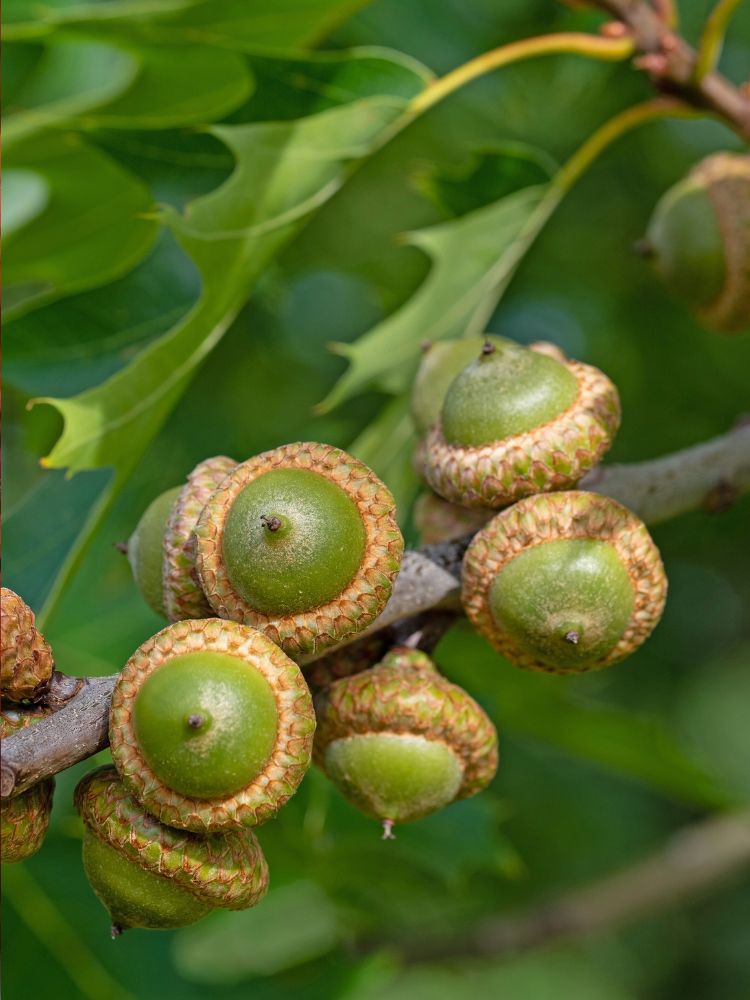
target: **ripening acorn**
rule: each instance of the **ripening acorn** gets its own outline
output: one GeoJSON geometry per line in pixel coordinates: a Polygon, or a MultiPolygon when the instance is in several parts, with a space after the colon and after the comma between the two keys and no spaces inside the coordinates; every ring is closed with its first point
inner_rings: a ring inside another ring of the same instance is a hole
{"type": "Polygon", "coordinates": [[[216,456],[203,461],[190,473],[185,484],[165,491],[153,500],[142,516],[126,547],[128,557],[136,584],[147,603],[156,614],[171,621],[209,617],[212,610],[202,591],[195,566],[195,541],[193,530],[207,500],[237,464],[226,456],[216,456]]]}
{"type": "Polygon", "coordinates": [[[476,629],[515,666],[554,673],[573,673],[606,667],[631,655],[648,637],[660,619],[666,599],[667,580],[659,553],[642,520],[612,499],[582,490],[527,497],[499,514],[473,538],[464,558],[462,600],[468,617],[476,629]]]}
{"type": "Polygon", "coordinates": [[[167,827],[149,814],[129,792],[113,767],[105,766],[89,773],[80,781],[75,791],[74,803],[84,823],[83,864],[89,883],[110,914],[113,938],[129,928],[169,929],[191,924],[217,908],[240,910],[255,906],[265,895],[268,885],[268,869],[258,841],[249,829],[205,836],[167,827]]]}
{"type": "Polygon", "coordinates": [[[570,488],[600,459],[610,447],[620,419],[619,397],[613,383],[595,367],[570,360],[559,360],[547,351],[533,350],[498,339],[486,342],[478,356],[453,379],[443,401],[440,416],[425,439],[421,462],[424,475],[431,488],[446,500],[463,506],[501,508],[527,495],[570,488]]]}
{"type": "Polygon", "coordinates": [[[395,501],[387,488],[367,466],[341,450],[325,444],[297,443],[271,450],[238,465],[207,503],[196,526],[197,564],[202,588],[217,615],[257,627],[292,656],[323,650],[364,629],[384,609],[400,566],[404,543],[396,521],[395,501]]]}
{"type": "MultiPolygon", "coordinates": [[[[26,791],[0,802],[0,860],[4,863],[20,862],[35,854],[41,847],[47,832],[52,805],[54,786],[54,779],[47,779],[35,785],[26,791]]],[[[0,713],[0,739],[4,739],[46,717],[48,712],[38,708],[10,708],[4,707],[0,713]]]]}
{"type": "Polygon", "coordinates": [[[497,734],[491,721],[470,694],[441,676],[426,653],[397,646],[376,667],[334,682],[316,697],[315,703],[318,725],[314,748],[315,762],[351,802],[363,812],[382,821],[385,838],[390,838],[392,826],[420,819],[457,800],[476,794],[488,785],[497,770],[497,734]]]}
{"type": "Polygon", "coordinates": [[[42,633],[36,627],[34,614],[22,598],[10,589],[3,587],[0,591],[0,698],[16,702],[36,702],[42,699],[47,692],[54,670],[54,661],[52,652],[42,633]]]}
{"type": "Polygon", "coordinates": [[[732,332],[750,329],[750,156],[746,154],[720,153],[708,157],[696,165],[685,178],[669,189],[656,206],[647,230],[646,239],[637,246],[652,261],[657,272],[667,286],[691,308],[706,326],[719,331],[732,332]]]}
{"type": "Polygon", "coordinates": [[[191,619],[168,626],[143,644],[127,662],[116,682],[111,703],[109,734],[113,761],[125,784],[149,812],[169,826],[204,833],[240,826],[256,826],[270,819],[295,792],[310,762],[315,721],[310,693],[298,666],[263,634],[247,626],[217,619],[191,619]]]}

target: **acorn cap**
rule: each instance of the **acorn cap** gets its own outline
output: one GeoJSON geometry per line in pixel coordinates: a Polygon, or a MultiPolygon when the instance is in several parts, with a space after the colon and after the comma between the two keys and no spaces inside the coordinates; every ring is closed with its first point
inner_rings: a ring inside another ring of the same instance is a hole
{"type": "Polygon", "coordinates": [[[0,698],[16,702],[36,702],[43,698],[48,688],[54,669],[54,661],[52,651],[41,632],[36,627],[34,614],[22,598],[10,589],[3,587],[0,591],[0,698]]]}
{"type": "MultiPolygon", "coordinates": [[[[0,860],[4,863],[20,862],[36,853],[41,847],[47,831],[52,807],[54,779],[49,779],[36,784],[25,792],[0,802],[0,860]]],[[[9,709],[5,707],[0,714],[0,740],[46,717],[50,713],[39,709],[9,709]]]]}
{"type": "Polygon", "coordinates": [[[75,790],[74,803],[87,828],[96,838],[112,847],[123,858],[140,868],[179,886],[200,901],[215,906],[237,911],[256,905],[265,894],[268,886],[268,867],[258,842],[251,830],[238,830],[206,836],[170,828],[151,816],[129,792],[114,767],[106,766],[92,771],[81,780],[75,790]]]}
{"type": "Polygon", "coordinates": [[[164,535],[163,577],[164,605],[166,616],[171,622],[192,618],[204,618],[212,616],[212,609],[202,590],[195,565],[196,541],[193,532],[205,504],[226,477],[238,464],[227,456],[217,456],[205,460],[197,465],[189,475],[186,483],[179,491],[169,514],[164,535]]]}
{"type": "Polygon", "coordinates": [[[449,501],[469,507],[501,508],[527,495],[563,489],[575,484],[607,452],[620,421],[619,396],[611,381],[596,368],[574,361],[559,362],[548,354],[511,344],[498,347],[490,343],[485,351],[453,381],[444,402],[440,421],[433,426],[426,439],[423,461],[426,479],[433,490],[449,501]]]}
{"type": "Polygon", "coordinates": [[[208,501],[196,527],[198,572],[204,592],[218,616],[257,627],[289,654],[297,656],[322,650],[363,629],[382,611],[391,593],[403,550],[403,540],[395,518],[395,503],[389,491],[368,467],[339,449],[324,444],[298,443],[274,449],[238,465],[208,501]]]}
{"type": "Polygon", "coordinates": [[[750,328],[750,156],[743,154],[719,153],[708,157],[695,166],[685,178],[669,189],[656,206],[647,233],[645,246],[663,280],[694,309],[700,319],[711,328],[730,332],[750,328]]]}
{"type": "Polygon", "coordinates": [[[534,670],[563,674],[601,668],[628,657],[649,636],[662,615],[668,585],[659,553],[642,521],[613,499],[581,490],[529,497],[500,513],[475,536],[464,558],[462,602],[472,624],[513,664],[534,670]]]}
{"type": "Polygon", "coordinates": [[[214,619],[194,619],[170,625],[139,647],[123,668],[112,695],[109,732],[113,761],[127,786],[149,812],[169,826],[201,832],[215,831],[237,826],[256,826],[270,819],[296,790],[310,762],[315,720],[310,693],[297,665],[260,632],[242,624],[214,619]],[[234,670],[235,677],[215,676],[214,663],[235,665],[235,660],[246,672],[234,670]],[[269,723],[268,698],[274,699],[275,728],[269,723]],[[193,697],[196,708],[188,708],[193,697]]]}
{"type": "Polygon", "coordinates": [[[334,742],[354,737],[384,734],[421,737],[447,746],[458,759],[460,766],[460,780],[453,799],[461,799],[476,794],[490,782],[497,769],[497,733],[488,716],[468,693],[439,674],[428,656],[420,651],[397,647],[387,654],[376,667],[333,683],[316,697],[315,703],[318,725],[314,747],[314,760],[320,768],[328,773],[327,752],[334,742]]]}
{"type": "Polygon", "coordinates": [[[426,492],[417,497],[413,513],[414,525],[419,533],[422,544],[434,544],[457,539],[477,531],[493,516],[493,512],[485,508],[467,508],[450,502],[431,492],[426,492]]]}
{"type": "Polygon", "coordinates": [[[322,657],[303,666],[303,673],[313,695],[336,681],[371,668],[383,657],[387,647],[387,640],[381,633],[377,632],[357,640],[353,643],[333,650],[322,657]]]}

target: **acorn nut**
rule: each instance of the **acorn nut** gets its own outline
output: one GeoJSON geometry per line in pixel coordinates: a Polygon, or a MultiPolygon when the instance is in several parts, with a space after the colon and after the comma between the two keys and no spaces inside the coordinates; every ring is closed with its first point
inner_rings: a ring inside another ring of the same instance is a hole
{"type": "Polygon", "coordinates": [[[240,826],[256,826],[271,818],[295,792],[309,764],[315,723],[311,697],[299,667],[263,634],[247,626],[217,619],[193,619],[172,624],[145,642],[127,662],[117,680],[112,697],[109,732],[113,761],[125,784],[149,812],[169,826],[205,833],[240,826]]]}
{"type": "Polygon", "coordinates": [[[54,671],[54,661],[51,649],[42,634],[36,627],[34,614],[22,598],[10,589],[2,587],[0,591],[0,698],[16,702],[36,702],[42,699],[46,693],[54,671]]]}
{"type": "MultiPolygon", "coordinates": [[[[41,847],[47,831],[52,806],[54,779],[48,779],[11,798],[3,799],[0,805],[0,860],[4,863],[20,862],[35,854],[41,847]]],[[[38,708],[17,708],[9,709],[6,705],[0,713],[0,740],[5,738],[46,717],[48,712],[38,708]]]]}
{"type": "Polygon", "coordinates": [[[651,259],[657,272],[668,287],[688,304],[706,326],[720,331],[733,332],[750,328],[750,156],[746,154],[717,153],[701,161],[684,178],[665,193],[654,210],[645,239],[638,245],[643,254],[651,259]]]}
{"type": "Polygon", "coordinates": [[[298,656],[325,649],[364,629],[385,608],[403,553],[403,540],[395,518],[395,503],[389,491],[368,467],[336,447],[314,443],[297,443],[270,450],[237,466],[207,503],[196,526],[198,572],[203,590],[217,615],[256,627],[291,655],[298,656]]]}
{"type": "Polygon", "coordinates": [[[376,667],[334,682],[315,698],[318,727],[314,748],[315,762],[358,809],[382,821],[385,839],[390,838],[393,825],[420,819],[459,799],[476,794],[490,782],[497,768],[497,736],[494,726],[482,709],[463,689],[441,677],[426,653],[396,646],[376,667]]]}
{"type": "Polygon", "coordinates": [[[500,513],[473,538],[464,558],[462,599],[469,621],[513,664],[530,669],[555,673],[571,673],[602,668],[626,658],[646,640],[660,619],[666,598],[667,582],[659,553],[642,521],[613,499],[588,492],[572,491],[529,497],[500,513]]]}
{"type": "Polygon", "coordinates": [[[454,378],[443,401],[440,417],[426,437],[422,459],[425,477],[433,490],[449,501],[467,507],[504,507],[527,495],[565,489],[576,483],[607,451],[620,422],[619,397],[613,383],[596,368],[574,361],[560,361],[545,351],[528,349],[508,341],[487,340],[479,356],[454,378]]]}
{"type": "Polygon", "coordinates": [[[265,895],[268,885],[268,869],[258,841],[250,830],[237,830],[221,834],[202,836],[165,826],[148,813],[130,793],[112,766],[106,766],[92,771],[83,778],[75,790],[74,805],[84,821],[83,856],[84,869],[94,891],[110,914],[113,938],[128,928],[166,929],[184,926],[200,919],[215,908],[242,910],[256,905],[265,895]]]}

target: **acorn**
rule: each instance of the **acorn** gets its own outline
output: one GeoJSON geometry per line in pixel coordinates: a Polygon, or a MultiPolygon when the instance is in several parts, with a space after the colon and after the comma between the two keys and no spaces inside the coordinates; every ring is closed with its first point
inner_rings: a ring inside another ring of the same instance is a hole
{"type": "Polygon", "coordinates": [[[156,614],[171,621],[212,616],[212,610],[201,589],[195,565],[195,541],[193,530],[206,501],[236,464],[233,460],[224,456],[215,456],[202,462],[189,474],[186,484],[164,491],[148,506],[127,544],[126,549],[134,578],[145,600],[156,614]]]}
{"type": "Polygon", "coordinates": [[[51,649],[41,632],[36,627],[34,613],[18,594],[3,586],[0,592],[0,698],[16,702],[38,702],[46,695],[54,670],[54,661],[51,649]]]}
{"type": "Polygon", "coordinates": [[[430,487],[448,501],[469,507],[503,508],[526,495],[570,488],[608,451],[620,422],[619,394],[609,379],[596,368],[571,360],[562,362],[545,352],[525,348],[507,341],[500,344],[487,340],[478,357],[453,380],[443,402],[440,418],[427,435],[424,451],[424,472],[430,487]]]}
{"type": "Polygon", "coordinates": [[[414,525],[419,533],[422,544],[435,544],[454,540],[477,531],[493,516],[493,512],[485,508],[469,508],[454,504],[430,492],[426,492],[417,497],[413,513],[414,525]]]}
{"type": "Polygon", "coordinates": [[[366,628],[384,608],[400,565],[404,542],[396,521],[393,495],[368,467],[341,450],[325,444],[299,443],[276,448],[238,465],[206,504],[196,527],[198,573],[204,593],[218,616],[257,627],[293,657],[321,651],[366,628]]]}
{"type": "Polygon", "coordinates": [[[553,673],[572,673],[602,668],[626,658],[646,640],[661,617],[666,598],[667,582],[660,555],[643,522],[613,499],[581,490],[528,497],[494,517],[473,539],[464,558],[462,600],[469,620],[513,665],[553,673]]]}
{"type": "Polygon", "coordinates": [[[315,725],[311,696],[298,666],[263,634],[245,625],[215,619],[192,619],[170,625],[141,645],[126,663],[115,685],[111,704],[109,734],[113,761],[125,784],[147,810],[168,826],[205,833],[241,826],[256,826],[270,819],[295,792],[309,764],[315,725]]]}
{"type": "Polygon", "coordinates": [[[333,683],[315,698],[318,726],[314,749],[315,762],[358,809],[382,822],[385,840],[391,838],[393,825],[418,820],[458,800],[475,794],[487,786],[497,770],[497,734],[490,719],[472,697],[441,676],[426,653],[397,646],[374,668],[333,683]]]}
{"type": "Polygon", "coordinates": [[[258,841],[250,830],[239,830],[204,837],[163,825],[147,812],[129,792],[113,767],[105,766],[90,772],[78,783],[73,800],[84,823],[83,854],[84,869],[94,891],[110,914],[113,938],[129,928],[166,929],[180,927],[195,922],[216,908],[239,910],[254,906],[264,897],[268,886],[268,869],[258,841]]]}
{"type": "Polygon", "coordinates": [[[639,250],[653,261],[655,269],[667,286],[691,308],[706,326],[719,331],[734,332],[750,328],[750,155],[718,152],[696,164],[685,178],[668,190],[657,204],[648,227],[646,239],[637,245],[639,250]]]}
{"type": "MultiPolygon", "coordinates": [[[[41,847],[47,831],[51,812],[54,787],[54,779],[48,779],[13,797],[0,801],[0,859],[4,864],[22,861],[35,854],[41,847]]],[[[9,709],[5,707],[0,713],[0,740],[44,718],[49,713],[38,708],[27,708],[9,709]]]]}
{"type": "MultiPolygon", "coordinates": [[[[489,343],[497,347],[513,345],[512,341],[496,335],[486,334],[425,343],[420,364],[412,387],[411,398],[411,414],[419,435],[425,435],[439,419],[444,399],[452,382],[460,372],[480,355],[484,344],[489,343]]],[[[562,362],[566,360],[564,354],[555,345],[545,342],[536,342],[529,345],[529,349],[547,354],[562,362]]]]}

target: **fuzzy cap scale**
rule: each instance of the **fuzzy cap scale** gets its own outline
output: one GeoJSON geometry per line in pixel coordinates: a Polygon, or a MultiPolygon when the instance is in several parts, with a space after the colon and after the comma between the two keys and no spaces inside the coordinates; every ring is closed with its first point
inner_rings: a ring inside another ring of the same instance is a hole
{"type": "MultiPolygon", "coordinates": [[[[54,778],[39,783],[26,791],[10,799],[3,799],[0,805],[0,860],[4,863],[20,862],[33,855],[41,848],[49,824],[54,788],[54,778]]],[[[16,710],[5,708],[0,714],[0,740],[46,717],[48,712],[38,709],[20,709],[16,710]]]]}
{"type": "Polygon", "coordinates": [[[240,826],[254,827],[270,819],[295,792],[310,762],[315,722],[311,696],[298,666],[262,633],[245,625],[214,619],[194,619],[172,624],[146,641],[129,659],[118,678],[112,697],[109,733],[114,763],[127,786],[147,810],[169,826],[204,833],[240,826]],[[199,799],[178,793],[161,782],[149,766],[138,746],[134,721],[134,703],[141,685],[160,666],[183,654],[206,651],[226,653],[250,664],[268,681],[276,700],[278,723],[275,745],[265,765],[247,786],[231,795],[209,799],[199,799]]]}
{"type": "Polygon", "coordinates": [[[597,540],[611,544],[628,575],[633,592],[633,603],[630,618],[618,641],[596,663],[580,666],[580,670],[599,669],[624,659],[648,638],[660,619],[666,599],[667,581],[660,555],[643,522],[624,507],[610,498],[584,491],[569,491],[525,498],[499,514],[475,536],[465,555],[463,567],[462,602],[471,624],[502,654],[515,665],[538,671],[559,672],[556,668],[534,656],[507,631],[500,627],[491,610],[491,591],[498,574],[517,556],[549,541],[564,539],[597,540]]]}
{"type": "Polygon", "coordinates": [[[36,627],[34,614],[21,597],[7,587],[0,590],[0,697],[16,702],[28,701],[33,702],[40,700],[47,691],[54,669],[52,650],[41,633],[36,627]]]}
{"type": "Polygon", "coordinates": [[[76,787],[74,800],[75,806],[89,830],[103,842],[111,846],[126,860],[155,875],[171,880],[201,901],[231,910],[240,910],[256,905],[265,894],[268,886],[268,869],[258,841],[250,830],[237,830],[210,836],[203,836],[165,826],[144,810],[120,779],[114,767],[106,766],[88,773],[76,787]]]}
{"type": "Polygon", "coordinates": [[[390,492],[368,467],[340,449],[324,444],[297,442],[263,453],[237,466],[207,503],[196,527],[198,571],[203,590],[218,616],[256,627],[292,656],[302,656],[327,648],[364,629],[380,614],[390,596],[403,551],[403,539],[395,518],[395,502],[390,492]],[[228,516],[234,502],[246,486],[266,473],[278,469],[305,469],[326,477],[346,493],[359,510],[365,530],[365,546],[363,559],[355,575],[336,597],[311,610],[277,615],[263,613],[249,606],[232,584],[223,561],[223,538],[228,516]]]}
{"type": "Polygon", "coordinates": [[[238,464],[227,456],[217,456],[205,460],[197,465],[189,475],[186,484],[181,488],[168,519],[164,539],[163,585],[166,616],[171,621],[178,621],[190,618],[205,618],[212,616],[212,609],[201,588],[195,563],[196,555],[196,541],[193,532],[206,503],[225,478],[238,464]]]}

